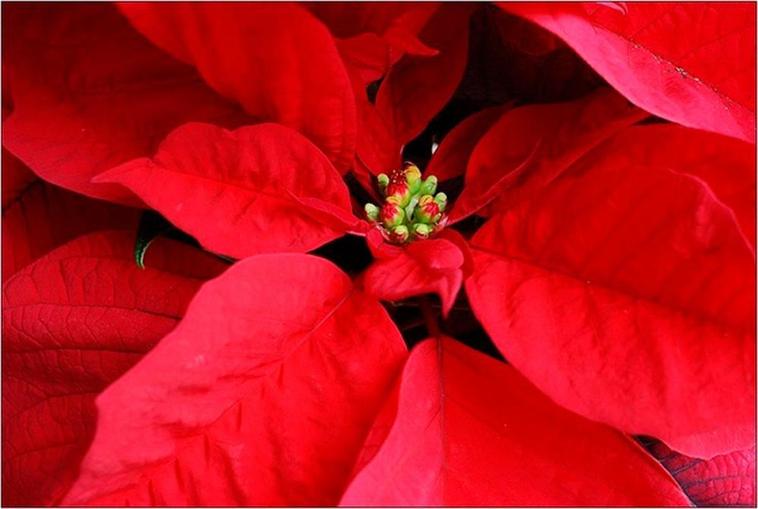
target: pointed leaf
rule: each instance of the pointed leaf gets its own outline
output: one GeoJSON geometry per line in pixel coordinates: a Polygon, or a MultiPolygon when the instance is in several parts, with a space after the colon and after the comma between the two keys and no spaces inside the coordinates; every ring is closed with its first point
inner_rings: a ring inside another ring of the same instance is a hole
{"type": "Polygon", "coordinates": [[[451,221],[458,221],[478,211],[504,192],[503,200],[508,206],[520,196],[527,196],[556,178],[573,163],[593,148],[623,128],[645,117],[645,113],[629,104],[623,97],[608,89],[601,89],[593,94],[578,100],[564,103],[526,106],[506,111],[479,141],[470,156],[466,170],[464,189],[451,211],[451,221]]]}
{"type": "Polygon", "coordinates": [[[349,278],[328,261],[307,255],[260,255],[236,263],[220,277],[204,286],[193,300],[182,323],[128,373],[98,398],[99,422],[94,442],[82,466],[82,474],[65,501],[70,504],[121,505],[331,505],[338,501],[371,421],[406,353],[398,331],[378,302],[355,290],[349,278]]]}
{"type": "Polygon", "coordinates": [[[457,232],[446,230],[433,239],[413,242],[403,247],[386,243],[378,229],[374,228],[367,233],[367,241],[375,260],[362,276],[361,281],[367,292],[383,300],[401,300],[414,296],[435,292],[440,297],[444,316],[451,310],[463,280],[466,257],[464,253],[465,241],[457,232]],[[454,236],[458,236],[458,242],[450,240],[454,236]]]}
{"type": "MultiPolygon", "coordinates": [[[[657,166],[655,144],[668,141],[646,136],[649,126],[627,129],[591,153],[545,190],[492,218],[472,239],[476,271],[465,284],[474,312],[506,358],[558,403],[593,419],[607,422],[627,432],[659,437],[673,448],[692,456],[708,457],[753,445],[755,437],[755,258],[732,213],[701,180],[684,174],[691,161],[686,149],[672,153],[670,159],[688,164],[657,166]]],[[[731,168],[719,167],[718,171],[728,175],[731,168]]]]}
{"type": "Polygon", "coordinates": [[[463,75],[467,58],[469,18],[473,9],[471,5],[450,3],[442,5],[433,15],[421,33],[421,40],[429,46],[438,50],[439,54],[435,56],[421,56],[407,55],[392,68],[381,84],[376,99],[376,107],[381,117],[391,126],[394,136],[400,143],[405,144],[423,131],[427,124],[442,108],[452,96],[463,75]]]}
{"type": "Polygon", "coordinates": [[[451,338],[425,340],[413,350],[399,380],[396,399],[388,401],[379,420],[382,428],[386,414],[394,415],[394,423],[378,451],[352,482],[341,501],[342,505],[416,506],[463,505],[515,506],[586,505],[687,505],[687,500],[667,473],[637,445],[616,430],[580,417],[557,406],[530,384],[511,367],[474,351],[451,338]]]}
{"type": "Polygon", "coordinates": [[[194,65],[210,86],[224,96],[240,103],[247,112],[263,120],[281,123],[302,132],[321,148],[340,170],[347,168],[352,160],[355,148],[355,105],[350,81],[331,34],[314,16],[301,6],[289,3],[189,3],[179,4],[121,3],[119,7],[137,29],[156,44],[178,58],[194,65]]]}
{"type": "Polygon", "coordinates": [[[755,143],[755,116],[756,62],[755,47],[756,6],[749,3],[644,3],[626,2],[621,10],[593,3],[554,5],[543,3],[503,3],[501,7],[531,20],[561,37],[614,87],[637,105],[657,115],[684,125],[721,133],[755,143]]]}
{"type": "Polygon", "coordinates": [[[350,3],[314,2],[303,5],[324,23],[335,37],[336,44],[345,63],[352,71],[360,73],[362,87],[383,77],[392,65],[407,52],[411,54],[433,56],[439,53],[435,49],[428,47],[418,39],[419,33],[438,6],[433,2],[356,2],[350,3]]]}
{"type": "Polygon", "coordinates": [[[157,241],[148,257],[148,270],[138,270],[131,257],[133,235],[127,232],[107,232],[81,237],[51,252],[6,281],[3,287],[3,477],[3,505],[58,505],[77,475],[79,463],[91,442],[96,422],[95,398],[101,391],[135,364],[157,341],[174,327],[202,280],[223,270],[223,265],[194,249],[169,241],[157,241]]]}
{"type": "Polygon", "coordinates": [[[425,175],[434,175],[441,181],[450,179],[464,175],[470,157],[476,146],[482,137],[502,115],[509,108],[505,106],[498,106],[496,107],[486,108],[468,117],[455,126],[443,139],[425,171],[425,175]]]}
{"type": "Polygon", "coordinates": [[[168,132],[180,124],[190,121],[207,121],[230,127],[240,124],[247,117],[235,106],[219,97],[205,85],[193,69],[172,59],[143,39],[111,5],[105,4],[17,4],[4,9],[3,27],[11,27],[4,50],[4,65],[9,67],[10,87],[13,91],[14,109],[3,126],[3,145],[45,180],[79,193],[132,205],[140,205],[139,200],[119,186],[90,182],[93,176],[123,162],[152,153],[168,132]]]}
{"type": "Polygon", "coordinates": [[[294,130],[275,124],[262,124],[241,128],[232,132],[207,124],[186,124],[170,134],[152,159],[136,159],[98,177],[98,181],[112,182],[124,185],[181,229],[196,237],[206,249],[239,258],[258,253],[308,251],[342,235],[358,220],[352,216],[348,191],[340,176],[325,156],[310,142],[294,130]]]}

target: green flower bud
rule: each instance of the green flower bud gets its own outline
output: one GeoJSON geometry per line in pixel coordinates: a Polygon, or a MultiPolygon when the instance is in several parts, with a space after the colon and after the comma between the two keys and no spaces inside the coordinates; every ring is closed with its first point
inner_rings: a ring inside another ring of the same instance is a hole
{"type": "Polygon", "coordinates": [[[426,195],[434,195],[437,187],[438,181],[436,177],[433,175],[427,178],[422,184],[420,190],[421,194],[426,195]]]}
{"type": "Polygon", "coordinates": [[[383,194],[390,180],[389,177],[385,174],[384,173],[380,173],[377,177],[378,187],[383,194]]]}
{"type": "Polygon", "coordinates": [[[378,221],[379,217],[380,211],[379,207],[378,207],[372,203],[366,203],[364,207],[365,212],[368,219],[372,221],[378,221]]]}
{"type": "Polygon", "coordinates": [[[397,243],[402,243],[407,241],[410,235],[408,228],[404,225],[398,225],[393,228],[390,232],[390,241],[397,243]]]}
{"type": "Polygon", "coordinates": [[[447,196],[445,193],[441,192],[435,195],[434,199],[435,203],[437,203],[440,212],[444,212],[447,204],[447,196]]]}
{"type": "Polygon", "coordinates": [[[427,239],[435,229],[431,226],[423,223],[417,223],[413,225],[413,233],[415,238],[422,239],[427,239]]]}
{"type": "Polygon", "coordinates": [[[414,164],[410,162],[405,162],[403,170],[405,176],[405,180],[411,192],[414,193],[418,192],[421,186],[421,172],[418,167],[414,164]]]}

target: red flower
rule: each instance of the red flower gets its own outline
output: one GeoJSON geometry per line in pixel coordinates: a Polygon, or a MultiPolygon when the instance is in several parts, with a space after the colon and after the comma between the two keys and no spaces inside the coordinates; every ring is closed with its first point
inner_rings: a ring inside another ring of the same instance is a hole
{"type": "Polygon", "coordinates": [[[755,5],[719,4],[414,4],[129,4],[15,4],[4,7],[6,42],[3,106],[3,497],[4,504],[142,505],[653,505],[754,504],[755,416],[755,5]],[[153,209],[170,222],[161,231],[196,239],[199,247],[145,233],[146,216],[132,206],[153,209]],[[347,235],[365,237],[372,260],[364,259],[347,235]]]}

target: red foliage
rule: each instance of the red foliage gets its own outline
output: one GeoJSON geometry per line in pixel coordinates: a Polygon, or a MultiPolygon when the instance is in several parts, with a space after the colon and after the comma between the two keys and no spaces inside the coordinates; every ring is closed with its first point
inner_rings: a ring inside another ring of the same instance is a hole
{"type": "Polygon", "coordinates": [[[755,4],[558,4],[330,3],[15,4],[3,5],[3,504],[14,505],[635,505],[755,504],[755,4]],[[142,270],[133,259],[153,237],[144,220],[159,212],[170,224],[158,232],[191,239],[182,243],[160,237],[149,245],[142,270]],[[360,210],[367,193],[391,202],[360,210]],[[365,253],[348,242],[351,235],[365,238],[365,253]],[[632,435],[656,438],[645,451],[632,435]],[[405,157],[426,168],[424,181],[405,157]]]}

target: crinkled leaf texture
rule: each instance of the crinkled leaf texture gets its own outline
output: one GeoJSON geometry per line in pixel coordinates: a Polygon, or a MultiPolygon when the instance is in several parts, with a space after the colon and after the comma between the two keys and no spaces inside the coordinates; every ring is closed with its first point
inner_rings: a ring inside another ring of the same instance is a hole
{"type": "Polygon", "coordinates": [[[546,2],[531,3],[505,3],[499,4],[509,11],[527,18],[551,31],[563,39],[615,88],[639,106],[657,115],[687,126],[721,133],[755,143],[756,38],[756,7],[754,3],[662,2],[589,3],[556,5],[546,2]]]}
{"type": "Polygon", "coordinates": [[[3,237],[2,270],[3,280],[36,259],[62,244],[83,234],[103,229],[120,228],[133,230],[137,224],[139,214],[138,210],[91,199],[48,184],[38,178],[11,155],[4,159],[3,172],[3,191],[2,232],[3,237]]]}
{"type": "Polygon", "coordinates": [[[328,261],[304,254],[257,255],[236,263],[220,277],[204,285],[192,302],[183,321],[131,370],[97,399],[99,417],[94,442],[82,464],[81,476],[65,500],[66,504],[165,505],[329,505],[337,502],[345,486],[364,437],[406,354],[401,335],[378,302],[355,289],[348,277],[328,261]]]}
{"type": "Polygon", "coordinates": [[[220,97],[208,87],[191,67],[177,62],[153,46],[131,27],[112,5],[91,3],[79,4],[26,3],[4,6],[4,26],[12,27],[13,36],[5,39],[3,70],[8,68],[9,86],[12,90],[14,109],[3,126],[3,145],[45,180],[79,193],[132,205],[141,205],[140,201],[120,186],[91,182],[92,177],[130,159],[150,155],[172,129],[185,122],[202,121],[233,127],[248,119],[238,107],[220,97]]]}
{"type": "Polygon", "coordinates": [[[304,137],[292,129],[276,124],[262,124],[244,127],[231,132],[212,125],[192,123],[182,126],[169,135],[152,159],[144,158],[134,160],[99,176],[97,181],[117,183],[124,185],[181,229],[196,237],[207,249],[239,258],[254,254],[273,252],[306,252],[344,234],[358,221],[352,214],[349,193],[339,174],[322,152],[304,137]]]}
{"type": "Polygon", "coordinates": [[[756,452],[755,445],[751,448],[713,457],[709,460],[691,458],[675,452],[659,442],[654,442],[646,447],[674,477],[691,500],[698,506],[716,506],[720,505],[737,506],[755,506],[755,474],[756,452]]]}
{"type": "Polygon", "coordinates": [[[461,505],[519,506],[542,505],[688,505],[687,499],[670,476],[644,450],[623,434],[605,425],[592,422],[561,408],[541,393],[510,366],[485,356],[450,338],[427,339],[413,349],[398,381],[395,394],[389,398],[368,441],[368,449],[361,459],[365,466],[352,481],[341,501],[342,505],[416,506],[461,505]],[[377,449],[378,435],[386,437],[377,449]]]}
{"type": "Polygon", "coordinates": [[[41,258],[6,281],[3,286],[3,350],[2,354],[3,442],[3,505],[43,505],[58,504],[76,477],[79,464],[92,439],[96,421],[95,398],[106,387],[130,368],[161,338],[173,329],[202,281],[219,273],[225,267],[208,255],[182,244],[164,240],[156,241],[148,254],[146,270],[137,269],[132,257],[133,233],[113,231],[98,233],[78,238],[41,258]]]}
{"type": "Polygon", "coordinates": [[[465,239],[455,230],[444,230],[435,238],[412,242],[404,246],[393,245],[385,241],[378,229],[374,228],[367,233],[367,242],[375,260],[361,277],[361,283],[367,292],[385,300],[399,300],[427,293],[435,293],[440,297],[443,314],[447,315],[453,305],[464,278],[471,272],[471,257],[465,239]]]}
{"type": "MultiPolygon", "coordinates": [[[[542,192],[493,217],[471,239],[476,271],[465,285],[473,310],[506,358],[555,401],[587,417],[603,421],[629,433],[654,436],[687,455],[706,458],[755,444],[755,257],[732,212],[702,180],[686,175],[693,153],[683,148],[668,155],[668,165],[656,165],[656,144],[669,141],[648,135],[661,132],[656,125],[629,128],[593,151],[542,192]]],[[[718,171],[727,179],[732,168],[719,167],[718,171]]]]}
{"type": "Polygon", "coordinates": [[[529,105],[505,111],[476,144],[467,162],[464,189],[450,213],[451,221],[456,222],[478,211],[497,198],[509,204],[543,187],[556,178],[573,163],[596,146],[626,127],[648,115],[630,104],[622,97],[610,89],[602,89],[592,94],[574,101],[559,104],[529,105]]]}
{"type": "Polygon", "coordinates": [[[356,113],[351,83],[334,41],[327,28],[302,6],[290,3],[121,3],[119,7],[137,29],[153,42],[180,60],[193,64],[210,86],[224,96],[240,103],[248,113],[264,120],[283,124],[302,132],[321,148],[340,170],[347,168],[352,161],[355,149],[356,113]]]}

